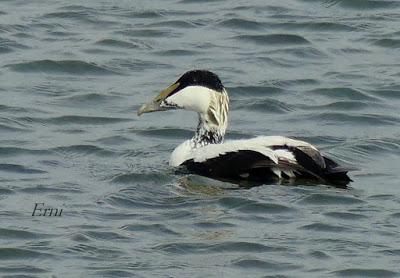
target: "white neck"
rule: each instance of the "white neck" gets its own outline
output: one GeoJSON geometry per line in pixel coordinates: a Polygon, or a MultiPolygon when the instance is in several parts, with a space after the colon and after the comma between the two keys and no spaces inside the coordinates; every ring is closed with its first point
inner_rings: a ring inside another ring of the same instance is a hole
{"type": "Polygon", "coordinates": [[[218,144],[223,143],[225,134],[227,127],[229,104],[229,99],[227,94],[225,90],[221,93],[214,93],[211,95],[211,99],[209,107],[206,113],[199,113],[199,121],[196,132],[194,136],[191,140],[193,147],[199,147],[204,146],[210,144],[218,144]]]}

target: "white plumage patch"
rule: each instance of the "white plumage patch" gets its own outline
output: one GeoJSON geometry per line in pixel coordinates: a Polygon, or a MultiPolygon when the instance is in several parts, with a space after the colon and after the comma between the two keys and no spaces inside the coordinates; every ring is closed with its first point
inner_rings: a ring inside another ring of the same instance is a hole
{"type": "Polygon", "coordinates": [[[194,111],[200,113],[207,113],[211,100],[211,96],[214,91],[210,89],[206,88],[202,86],[187,86],[178,92],[168,97],[164,100],[167,104],[179,107],[187,110],[194,111]]]}
{"type": "MultiPolygon", "coordinates": [[[[296,160],[293,154],[290,151],[281,149],[275,150],[269,147],[278,146],[301,147],[299,146],[308,147],[317,150],[314,146],[306,142],[292,139],[280,136],[264,136],[250,139],[236,140],[229,141],[219,144],[211,144],[197,148],[193,148],[190,140],[185,141],[174,150],[170,159],[170,165],[176,167],[188,160],[192,159],[196,162],[203,162],[207,160],[230,152],[234,152],[244,150],[249,150],[258,152],[262,154],[278,165],[279,160],[285,160],[296,164],[296,160]]],[[[292,172],[286,175],[291,176],[292,172]]]]}

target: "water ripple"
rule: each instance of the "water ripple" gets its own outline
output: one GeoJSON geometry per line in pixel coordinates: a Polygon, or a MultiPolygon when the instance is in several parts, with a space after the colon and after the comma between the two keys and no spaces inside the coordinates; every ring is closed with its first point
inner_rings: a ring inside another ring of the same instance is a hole
{"type": "Polygon", "coordinates": [[[390,116],[386,116],[375,114],[350,114],[346,113],[346,114],[330,112],[325,112],[327,113],[322,113],[317,116],[321,121],[334,122],[349,123],[349,124],[353,123],[368,125],[374,124],[379,125],[397,125],[400,121],[400,117],[390,116]]]}
{"type": "Polygon", "coordinates": [[[293,110],[293,108],[287,104],[283,102],[281,102],[277,100],[266,98],[255,100],[254,101],[254,97],[251,101],[246,101],[242,100],[238,101],[232,101],[233,105],[231,106],[235,109],[242,109],[252,111],[261,111],[265,113],[273,113],[282,114],[293,110]]]}
{"type": "Polygon", "coordinates": [[[28,231],[16,229],[8,229],[0,228],[0,239],[10,240],[17,239],[24,240],[28,239],[30,240],[39,238],[48,237],[49,235],[42,234],[28,231]]]}
{"type": "Polygon", "coordinates": [[[395,49],[400,48],[400,39],[391,39],[387,38],[385,39],[380,39],[375,41],[374,44],[379,46],[389,48],[393,48],[395,49]]]}
{"type": "Polygon", "coordinates": [[[22,174],[41,174],[46,173],[48,172],[38,169],[30,168],[22,165],[12,164],[0,164],[0,171],[7,172],[12,172],[22,174]]]}
{"type": "Polygon", "coordinates": [[[94,63],[90,63],[78,60],[39,60],[35,61],[32,61],[5,65],[9,68],[17,72],[28,73],[36,73],[40,72],[49,73],[64,73],[78,75],[100,75],[121,74],[119,73],[98,65],[94,63]]]}
{"type": "Polygon", "coordinates": [[[299,35],[289,34],[270,34],[268,35],[241,35],[234,37],[235,39],[254,43],[264,45],[278,45],[307,44],[311,43],[308,40],[303,37],[299,35]]]}
{"type": "Polygon", "coordinates": [[[264,27],[264,24],[257,22],[253,20],[238,18],[230,18],[232,19],[227,19],[222,21],[218,23],[218,26],[226,27],[234,29],[240,29],[251,30],[260,29],[264,27]]]}
{"type": "MultiPolygon", "coordinates": [[[[16,42],[16,41],[8,39],[2,38],[0,36],[0,54],[7,53],[20,49],[24,49],[28,47],[24,45],[16,42]]],[[[0,27],[1,29],[1,25],[0,27]]]]}
{"type": "Polygon", "coordinates": [[[337,277],[398,277],[400,214],[399,178],[400,150],[400,96],[398,51],[400,47],[400,2],[396,0],[327,0],[243,1],[211,0],[204,3],[195,0],[171,1],[46,1],[0,0],[0,244],[0,276],[17,277],[122,277],[196,276],[337,277]],[[227,139],[251,138],[258,135],[284,135],[311,142],[345,167],[345,162],[360,169],[349,174],[354,181],[345,190],[303,181],[288,183],[273,182],[256,187],[251,183],[244,184],[245,188],[226,182],[212,180],[169,167],[167,161],[173,149],[182,141],[192,137],[197,115],[184,112],[153,113],[138,118],[134,114],[141,104],[184,72],[194,68],[210,70],[218,74],[229,92],[231,113],[227,139]],[[64,209],[62,218],[31,217],[34,201],[64,209]]]}
{"type": "Polygon", "coordinates": [[[51,148],[50,147],[49,151],[52,151],[66,155],[67,154],[73,154],[83,156],[83,155],[94,154],[101,156],[114,156],[117,154],[116,153],[110,150],[105,149],[98,146],[86,144],[87,145],[78,145],[62,146],[51,148]]]}
{"type": "Polygon", "coordinates": [[[203,243],[188,243],[183,242],[179,243],[171,243],[161,244],[152,248],[154,249],[168,253],[178,254],[181,255],[193,253],[205,253],[209,254],[213,253],[236,252],[263,253],[266,252],[287,252],[289,248],[283,247],[273,247],[265,245],[259,243],[243,242],[236,242],[210,243],[211,244],[203,243]]]}
{"type": "Polygon", "coordinates": [[[339,87],[335,87],[337,88],[324,88],[314,89],[308,92],[309,94],[325,96],[326,97],[337,99],[352,100],[370,100],[377,101],[378,99],[374,97],[369,95],[365,92],[363,92],[359,90],[351,88],[339,87]]]}
{"type": "Polygon", "coordinates": [[[305,225],[299,228],[302,228],[300,229],[316,231],[321,232],[338,233],[342,233],[350,230],[351,229],[341,226],[334,225],[323,223],[315,223],[311,224],[305,225]]]}
{"type": "MultiPolygon", "coordinates": [[[[19,273],[27,273],[27,276],[24,277],[32,277],[28,275],[35,274],[42,274],[51,272],[47,269],[34,266],[27,265],[23,264],[21,264],[17,266],[12,266],[0,267],[0,272],[3,273],[14,273],[12,274],[19,273]]],[[[19,277],[14,275],[13,275],[12,277],[19,277]]],[[[23,277],[25,276],[20,276],[23,277]]]]}
{"type": "Polygon", "coordinates": [[[7,260],[36,259],[48,259],[53,257],[54,256],[48,253],[30,250],[22,248],[13,248],[1,247],[0,250],[0,259],[3,260],[7,260]]]}
{"type": "Polygon", "coordinates": [[[345,269],[332,272],[334,274],[338,276],[347,277],[397,277],[400,273],[398,272],[391,271],[384,269],[374,268],[349,268],[345,269]]]}
{"type": "Polygon", "coordinates": [[[138,232],[149,233],[162,236],[169,235],[179,236],[181,234],[166,227],[165,225],[161,224],[130,224],[122,227],[121,229],[124,230],[132,232],[138,232]]]}
{"type": "Polygon", "coordinates": [[[113,39],[102,39],[96,42],[97,46],[98,45],[110,47],[115,48],[115,47],[120,48],[129,48],[127,49],[136,48],[140,48],[140,45],[134,43],[121,40],[113,39]]]}
{"type": "Polygon", "coordinates": [[[80,125],[89,125],[87,124],[96,125],[112,124],[117,123],[131,121],[131,119],[124,118],[108,117],[92,116],[66,115],[61,116],[48,118],[42,118],[22,117],[18,119],[20,120],[28,122],[36,122],[44,124],[65,125],[71,124],[80,125]]]}
{"type": "Polygon", "coordinates": [[[363,203],[364,201],[355,197],[338,195],[320,194],[312,194],[307,196],[306,196],[299,201],[300,204],[322,205],[329,205],[342,204],[351,205],[363,203]]]}
{"type": "Polygon", "coordinates": [[[289,263],[273,261],[266,261],[258,259],[242,259],[238,260],[234,260],[233,265],[239,267],[247,269],[253,269],[251,268],[261,269],[264,271],[268,271],[291,270],[301,268],[301,266],[289,263]]]}
{"type": "Polygon", "coordinates": [[[327,216],[332,217],[337,219],[353,221],[356,220],[368,219],[369,218],[365,215],[356,213],[344,212],[329,212],[324,214],[327,216]]]}
{"type": "MultiPolygon", "coordinates": [[[[363,9],[387,9],[399,7],[399,3],[397,1],[385,0],[380,1],[374,0],[328,0],[324,2],[327,6],[331,6],[338,5],[344,8],[363,9]]],[[[302,0],[305,1],[320,2],[320,0],[302,0]]]]}

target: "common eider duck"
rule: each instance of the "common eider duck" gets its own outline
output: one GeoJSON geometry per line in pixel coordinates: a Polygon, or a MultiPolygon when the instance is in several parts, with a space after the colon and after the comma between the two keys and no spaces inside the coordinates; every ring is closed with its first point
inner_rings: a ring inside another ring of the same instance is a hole
{"type": "Polygon", "coordinates": [[[228,122],[229,102],[228,94],[219,77],[212,72],[205,70],[192,70],[185,73],[174,83],[164,90],[150,102],[141,106],[137,112],[139,116],[145,113],[178,109],[184,109],[197,112],[199,119],[198,125],[193,138],[182,143],[172,152],[169,163],[173,167],[185,166],[190,172],[219,180],[266,182],[273,180],[292,180],[298,178],[317,181],[321,183],[346,184],[351,181],[347,174],[348,170],[340,166],[332,160],[322,155],[316,147],[306,142],[281,136],[262,136],[250,139],[232,140],[224,140],[228,122]]]}

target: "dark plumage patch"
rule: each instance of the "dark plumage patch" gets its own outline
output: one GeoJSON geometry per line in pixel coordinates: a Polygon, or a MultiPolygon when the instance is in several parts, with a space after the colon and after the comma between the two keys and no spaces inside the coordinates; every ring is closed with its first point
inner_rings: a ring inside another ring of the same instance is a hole
{"type": "Polygon", "coordinates": [[[205,70],[193,70],[185,73],[175,82],[180,84],[170,95],[172,95],[188,86],[202,86],[214,90],[218,92],[222,92],[224,88],[221,81],[217,75],[209,71],[205,70]]]}
{"type": "Polygon", "coordinates": [[[275,163],[265,156],[255,151],[247,150],[242,150],[235,152],[229,152],[202,162],[194,162],[193,159],[185,161],[183,164],[188,168],[188,170],[204,176],[216,178],[221,178],[255,180],[270,180],[273,174],[269,169],[275,163]]]}
{"type": "MultiPolygon", "coordinates": [[[[270,182],[278,179],[271,169],[278,166],[267,157],[258,152],[250,150],[241,150],[236,152],[229,152],[207,160],[203,162],[194,162],[194,160],[186,160],[183,164],[190,171],[205,176],[217,179],[224,180],[235,181],[239,182],[245,180],[259,182],[270,182]]],[[[280,146],[273,146],[272,149],[284,149],[292,152],[296,159],[297,163],[295,164],[285,161],[279,161],[280,167],[294,170],[296,177],[305,179],[316,180],[339,187],[345,187],[351,180],[347,175],[347,169],[342,168],[333,161],[328,158],[321,156],[318,151],[298,148],[284,145],[280,146]]],[[[283,171],[281,176],[285,179],[290,179],[283,171]]]]}

